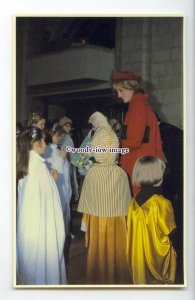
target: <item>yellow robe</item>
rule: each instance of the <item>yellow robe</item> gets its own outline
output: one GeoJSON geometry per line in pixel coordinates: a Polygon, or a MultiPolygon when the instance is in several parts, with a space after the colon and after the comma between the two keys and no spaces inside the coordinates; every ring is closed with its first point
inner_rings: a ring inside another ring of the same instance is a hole
{"type": "Polygon", "coordinates": [[[129,207],[127,224],[128,229],[127,238],[127,257],[129,268],[134,284],[169,284],[174,283],[176,270],[176,253],[168,236],[175,227],[176,227],[174,217],[173,209],[170,201],[159,195],[154,195],[143,204],[144,205],[139,206],[134,197],[132,200],[129,207]]]}
{"type": "Polygon", "coordinates": [[[101,285],[110,284],[120,284],[122,285],[131,283],[131,280],[128,268],[126,257],[126,216],[118,217],[100,217],[89,215],[84,214],[83,221],[86,226],[86,230],[85,241],[88,248],[87,267],[87,284],[97,284],[101,285]]]}
{"type": "Polygon", "coordinates": [[[130,277],[126,257],[126,218],[131,197],[130,192],[127,175],[121,168],[114,164],[106,164],[100,163],[93,165],[86,175],[83,185],[78,207],[78,211],[84,213],[83,219],[86,229],[86,246],[88,247],[87,268],[87,284],[130,284],[130,277]]]}

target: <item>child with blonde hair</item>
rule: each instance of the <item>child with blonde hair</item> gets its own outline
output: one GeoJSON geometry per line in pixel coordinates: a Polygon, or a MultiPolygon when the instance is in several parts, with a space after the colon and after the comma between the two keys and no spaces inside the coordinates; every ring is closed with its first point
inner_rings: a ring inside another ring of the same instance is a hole
{"type": "Polygon", "coordinates": [[[42,130],[44,130],[45,126],[45,122],[46,122],[45,118],[42,113],[38,112],[32,112],[29,117],[28,121],[27,122],[27,126],[29,127],[33,126],[31,127],[37,127],[41,129],[42,130]]]}
{"type": "Polygon", "coordinates": [[[127,236],[127,257],[129,268],[134,284],[172,284],[175,282],[176,266],[176,253],[172,243],[176,227],[173,210],[171,202],[159,194],[159,188],[162,184],[165,165],[163,161],[157,157],[153,156],[143,156],[136,161],[133,171],[132,179],[134,184],[141,188],[140,192],[134,196],[129,206],[127,225],[128,229],[127,236]]]}

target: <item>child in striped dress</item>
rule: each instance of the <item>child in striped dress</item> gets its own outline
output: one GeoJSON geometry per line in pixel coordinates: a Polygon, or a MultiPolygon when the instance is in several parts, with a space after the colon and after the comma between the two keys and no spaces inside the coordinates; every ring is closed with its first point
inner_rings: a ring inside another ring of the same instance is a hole
{"type": "MultiPolygon", "coordinates": [[[[126,258],[126,217],[131,197],[128,179],[126,174],[117,164],[116,158],[118,154],[108,152],[94,152],[93,155],[95,162],[86,174],[81,192],[78,208],[78,211],[83,213],[83,220],[86,230],[85,238],[88,249],[87,266],[87,284],[126,284],[130,283],[130,276],[128,270],[126,258]]],[[[118,148],[119,144],[117,136],[111,128],[106,117],[101,112],[96,112],[90,117],[89,122],[93,125],[95,132],[93,136],[91,144],[92,148],[101,147],[109,150],[109,147],[118,148]]]]}

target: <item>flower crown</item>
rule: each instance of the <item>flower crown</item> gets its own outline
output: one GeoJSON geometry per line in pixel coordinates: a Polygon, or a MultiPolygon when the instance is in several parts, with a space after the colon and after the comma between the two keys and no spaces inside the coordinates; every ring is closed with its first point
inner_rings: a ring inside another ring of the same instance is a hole
{"type": "Polygon", "coordinates": [[[40,119],[38,118],[42,118],[42,114],[38,112],[33,112],[31,115],[32,122],[34,120],[40,119]]]}
{"type": "Polygon", "coordinates": [[[30,136],[33,139],[41,139],[42,137],[42,130],[36,127],[32,127],[30,128],[29,128],[19,133],[17,136],[18,137],[30,136]]]}

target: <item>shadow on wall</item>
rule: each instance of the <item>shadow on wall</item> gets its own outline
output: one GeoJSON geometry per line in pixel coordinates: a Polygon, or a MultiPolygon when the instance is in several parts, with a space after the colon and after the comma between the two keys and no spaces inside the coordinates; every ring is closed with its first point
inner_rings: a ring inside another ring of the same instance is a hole
{"type": "Polygon", "coordinates": [[[157,86],[150,82],[146,81],[142,83],[144,84],[143,85],[146,93],[149,93],[149,102],[153,109],[159,116],[161,120],[169,123],[181,129],[183,129],[183,103],[180,103],[180,99],[182,99],[182,94],[181,96],[178,92],[178,96],[171,94],[170,97],[167,93],[166,89],[161,89],[157,86]],[[174,107],[174,109],[172,109],[172,105],[167,101],[171,100],[174,107]],[[167,95],[168,98],[165,98],[165,95],[167,95]]]}
{"type": "Polygon", "coordinates": [[[154,112],[157,112],[162,120],[165,120],[166,118],[161,111],[162,111],[161,106],[162,108],[162,103],[158,96],[155,93],[156,88],[155,85],[148,81],[143,81],[143,88],[144,92],[148,93],[149,95],[149,99],[148,101],[152,108],[154,112]]]}

